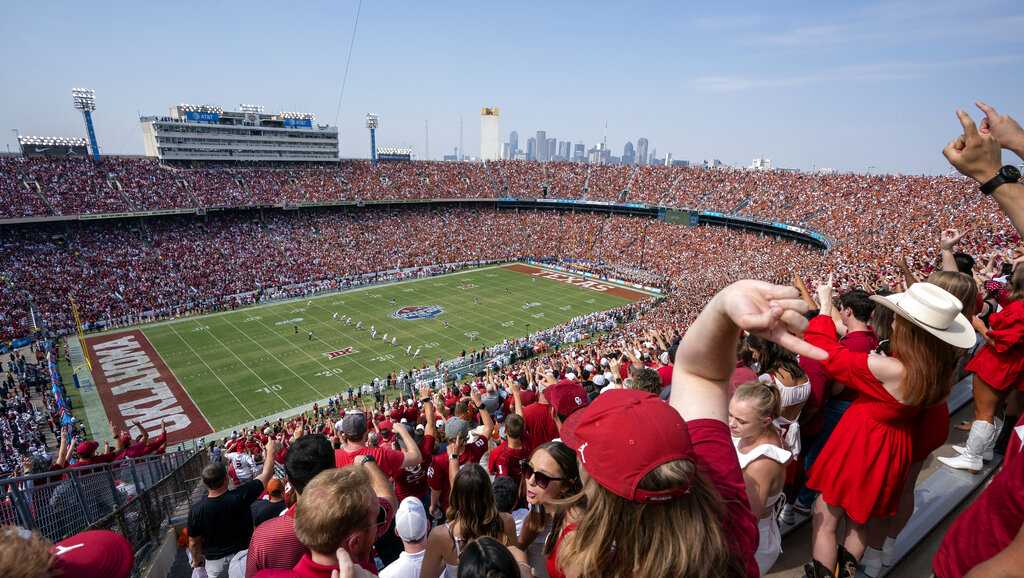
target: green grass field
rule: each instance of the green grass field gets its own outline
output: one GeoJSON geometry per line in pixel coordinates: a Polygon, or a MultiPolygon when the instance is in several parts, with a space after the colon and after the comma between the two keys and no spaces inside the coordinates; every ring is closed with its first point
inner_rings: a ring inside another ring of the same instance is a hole
{"type": "Polygon", "coordinates": [[[629,303],[628,299],[500,267],[490,267],[427,279],[373,287],[146,326],[141,329],[216,432],[337,394],[395,370],[411,368],[459,356],[464,349],[481,348],[564,322],[576,316],[629,303]],[[435,306],[443,307],[443,313],[432,319],[401,320],[391,315],[402,306],[435,306]],[[325,354],[351,347],[355,351],[332,360],[325,354]],[[422,351],[415,361],[404,353],[409,345],[422,351]],[[353,317],[352,326],[331,318],[333,314],[353,317]],[[369,325],[377,327],[378,339],[370,340],[369,325]],[[356,330],[355,321],[363,321],[363,330],[356,330]],[[388,343],[396,336],[397,347],[388,343]],[[388,344],[380,339],[386,332],[388,344]]]}

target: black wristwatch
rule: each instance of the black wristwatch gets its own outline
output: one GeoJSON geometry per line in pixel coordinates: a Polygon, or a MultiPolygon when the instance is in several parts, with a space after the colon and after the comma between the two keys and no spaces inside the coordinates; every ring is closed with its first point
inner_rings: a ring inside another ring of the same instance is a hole
{"type": "Polygon", "coordinates": [[[376,463],[376,460],[373,455],[367,454],[363,454],[364,459],[363,462],[364,466],[367,463],[376,463]]]}
{"type": "Polygon", "coordinates": [[[1003,165],[995,176],[980,186],[981,192],[985,195],[990,195],[1000,186],[1007,183],[1015,183],[1020,180],[1021,174],[1017,167],[1013,165],[1003,165]]]}

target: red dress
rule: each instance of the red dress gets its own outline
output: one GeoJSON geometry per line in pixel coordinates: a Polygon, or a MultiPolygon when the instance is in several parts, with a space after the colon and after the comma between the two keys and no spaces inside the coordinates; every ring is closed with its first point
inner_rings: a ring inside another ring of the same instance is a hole
{"type": "Polygon", "coordinates": [[[805,334],[806,341],[827,351],[830,357],[822,362],[830,376],[859,394],[841,419],[810,471],[807,486],[819,492],[827,504],[843,508],[849,518],[861,524],[873,517],[893,517],[897,512],[900,497],[913,456],[913,437],[922,408],[902,404],[889,394],[868,368],[868,353],[850,351],[838,341],[834,323],[830,317],[818,316],[811,321],[805,334]]]}
{"type": "Polygon", "coordinates": [[[1024,301],[1016,300],[1011,302],[1003,309],[989,318],[990,330],[987,335],[994,343],[985,342],[964,369],[974,373],[987,384],[1000,391],[1014,386],[1020,390],[1024,390],[1024,301]]]}

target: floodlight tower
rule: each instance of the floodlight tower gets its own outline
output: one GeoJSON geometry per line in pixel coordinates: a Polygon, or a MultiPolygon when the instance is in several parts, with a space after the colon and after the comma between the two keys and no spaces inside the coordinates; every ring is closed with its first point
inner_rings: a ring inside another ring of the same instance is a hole
{"type": "Polygon", "coordinates": [[[367,113],[366,118],[366,127],[370,130],[371,148],[371,161],[373,165],[377,165],[377,150],[375,142],[375,132],[379,125],[379,119],[377,115],[373,113],[367,113]]]}
{"type": "Polygon", "coordinates": [[[74,107],[78,110],[82,111],[84,118],[91,147],[94,161],[99,161],[100,157],[98,144],[95,134],[91,113],[96,110],[95,91],[91,89],[73,88],[72,92],[74,107]]]}

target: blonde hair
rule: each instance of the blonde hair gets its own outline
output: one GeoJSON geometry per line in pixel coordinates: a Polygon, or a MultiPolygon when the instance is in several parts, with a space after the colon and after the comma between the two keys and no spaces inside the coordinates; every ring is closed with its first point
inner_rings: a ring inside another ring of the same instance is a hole
{"type": "Polygon", "coordinates": [[[369,513],[367,504],[374,497],[368,474],[360,466],[348,466],[340,469],[324,470],[311,480],[302,493],[296,506],[294,527],[296,536],[303,545],[316,553],[334,553],[351,533],[366,529],[369,513]]]}
{"type": "Polygon", "coordinates": [[[927,282],[935,285],[947,291],[962,302],[962,314],[969,319],[976,314],[978,287],[976,282],[970,276],[960,272],[940,271],[934,271],[927,277],[927,282]]]}
{"type": "Polygon", "coordinates": [[[557,560],[559,568],[576,570],[579,576],[594,578],[601,576],[645,578],[680,577],[727,577],[745,574],[743,566],[730,549],[730,538],[722,524],[726,511],[722,498],[708,479],[689,460],[677,460],[660,465],[641,480],[639,487],[646,490],[663,490],[688,484],[690,489],[686,495],[661,503],[635,503],[616,495],[604,488],[592,478],[588,478],[582,492],[573,499],[588,504],[574,533],[568,534],[559,549],[557,560]]]}
{"type": "Polygon", "coordinates": [[[29,533],[14,526],[0,527],[0,576],[7,578],[49,578],[55,575],[51,570],[54,560],[51,550],[52,543],[37,533],[29,533]]]}
{"type": "Polygon", "coordinates": [[[733,395],[734,399],[750,403],[757,413],[759,418],[767,418],[772,421],[781,415],[781,393],[778,388],[771,384],[758,381],[744,383],[738,386],[733,395]]]}

